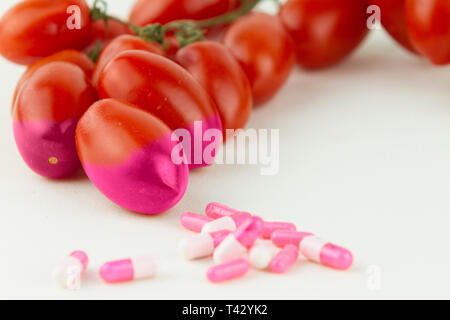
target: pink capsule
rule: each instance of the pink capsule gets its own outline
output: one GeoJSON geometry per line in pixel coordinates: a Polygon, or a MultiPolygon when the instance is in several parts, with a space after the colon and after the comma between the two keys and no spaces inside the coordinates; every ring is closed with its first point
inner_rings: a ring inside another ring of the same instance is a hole
{"type": "Polygon", "coordinates": [[[213,253],[215,248],[228,236],[231,232],[227,230],[210,233],[205,233],[199,234],[187,239],[181,241],[179,249],[180,253],[184,258],[188,260],[192,260],[209,256],[213,253]]]}
{"type": "Polygon", "coordinates": [[[331,267],[338,269],[344,270],[350,268],[353,262],[353,257],[352,253],[348,250],[330,243],[324,241],[313,235],[311,235],[302,239],[300,243],[300,252],[308,259],[322,264],[331,267]]]}
{"type": "Polygon", "coordinates": [[[248,262],[244,259],[238,259],[224,264],[214,266],[210,268],[207,272],[207,278],[212,282],[216,283],[237,278],[244,276],[249,270],[250,266],[248,262]]]}
{"type": "Polygon", "coordinates": [[[240,211],[234,209],[218,203],[213,202],[208,204],[205,210],[206,215],[211,218],[216,219],[221,218],[225,216],[229,216],[234,215],[240,212],[240,211]]]}
{"type": "Polygon", "coordinates": [[[225,216],[214,220],[205,224],[202,228],[202,233],[208,233],[220,231],[225,230],[234,231],[243,223],[249,218],[251,217],[251,214],[244,212],[239,212],[230,216],[225,216]]]}
{"type": "Polygon", "coordinates": [[[271,237],[272,243],[278,247],[282,248],[290,244],[297,246],[299,246],[302,239],[308,236],[314,235],[311,233],[305,232],[291,231],[281,230],[277,230],[272,233],[271,237]]]}
{"type": "Polygon", "coordinates": [[[102,265],[99,272],[101,277],[104,281],[108,283],[112,283],[130,281],[141,279],[149,278],[154,276],[156,272],[156,268],[153,257],[148,256],[136,257],[138,258],[120,260],[116,261],[108,262],[102,265]]]}
{"type": "Polygon", "coordinates": [[[288,245],[282,249],[274,258],[270,263],[269,270],[275,273],[285,273],[294,265],[297,260],[299,256],[299,250],[297,246],[293,245],[288,245]]]}
{"type": "Polygon", "coordinates": [[[236,231],[225,238],[222,243],[218,246],[214,252],[213,256],[215,263],[222,263],[234,260],[242,257],[246,255],[248,249],[259,237],[262,231],[263,227],[263,222],[261,218],[257,217],[251,217],[241,224],[236,231]]]}
{"type": "Polygon", "coordinates": [[[204,225],[212,221],[213,221],[213,219],[209,217],[195,213],[190,212],[186,212],[181,215],[180,220],[182,226],[187,229],[196,232],[201,232],[204,225]]]}
{"type": "Polygon", "coordinates": [[[272,234],[276,231],[278,230],[291,231],[295,231],[297,230],[295,224],[291,223],[283,222],[269,222],[265,221],[264,224],[263,232],[262,233],[262,237],[266,239],[270,239],[272,234]]]}
{"type": "Polygon", "coordinates": [[[81,282],[81,275],[86,269],[88,265],[89,260],[87,254],[83,251],[77,251],[73,252],[59,263],[53,270],[53,278],[55,282],[59,285],[64,288],[73,289],[78,289],[81,282]]]}

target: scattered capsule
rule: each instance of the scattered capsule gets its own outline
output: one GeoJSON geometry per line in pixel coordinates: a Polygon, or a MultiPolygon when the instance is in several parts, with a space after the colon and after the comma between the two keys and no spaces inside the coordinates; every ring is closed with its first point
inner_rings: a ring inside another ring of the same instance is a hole
{"type": "Polygon", "coordinates": [[[270,263],[269,268],[271,272],[278,273],[284,273],[288,271],[294,264],[297,260],[299,256],[299,250],[297,246],[293,245],[288,245],[282,249],[274,258],[270,263]]]}
{"type": "Polygon", "coordinates": [[[250,266],[248,262],[244,259],[236,259],[238,260],[231,261],[227,263],[214,266],[210,268],[207,272],[207,278],[212,282],[216,283],[237,278],[244,276],[249,270],[250,266]]]}
{"type": "Polygon", "coordinates": [[[202,228],[202,233],[209,233],[224,230],[234,231],[243,223],[249,218],[251,217],[251,214],[244,212],[239,212],[230,216],[225,216],[212,221],[205,224],[202,228]]]}
{"type": "Polygon", "coordinates": [[[216,219],[221,218],[225,216],[229,216],[234,215],[240,212],[240,211],[234,209],[218,203],[214,202],[208,204],[205,210],[206,215],[211,218],[216,219]]]}
{"type": "Polygon", "coordinates": [[[81,277],[82,273],[86,270],[88,263],[89,259],[86,253],[82,251],[75,251],[65,258],[57,265],[53,271],[53,278],[55,282],[59,285],[64,288],[71,289],[78,289],[81,283],[81,277]]]}
{"type": "Polygon", "coordinates": [[[187,239],[182,240],[180,244],[179,250],[182,257],[188,260],[192,260],[209,256],[213,254],[214,250],[231,232],[227,230],[210,233],[204,233],[196,235],[187,239]]]}
{"type": "Polygon", "coordinates": [[[235,232],[227,236],[219,246],[215,249],[213,256],[215,262],[219,264],[241,258],[246,255],[248,249],[256,240],[260,235],[262,231],[263,226],[263,222],[261,218],[257,217],[251,217],[244,222],[235,232]]]}
{"type": "Polygon", "coordinates": [[[195,213],[190,212],[186,212],[181,215],[180,220],[182,226],[187,229],[196,232],[201,232],[204,225],[212,221],[213,221],[213,219],[209,217],[195,213]]]}
{"type": "Polygon", "coordinates": [[[353,262],[353,257],[352,253],[348,250],[330,243],[324,241],[313,235],[302,238],[300,245],[300,252],[308,259],[322,264],[331,267],[338,269],[344,270],[350,268],[353,262]]]}
{"type": "Polygon", "coordinates": [[[272,243],[276,246],[282,248],[290,244],[297,246],[299,246],[302,239],[308,236],[314,235],[311,233],[305,232],[291,231],[281,230],[277,230],[272,233],[271,238],[272,243]]]}
{"type": "Polygon", "coordinates": [[[264,224],[262,235],[262,237],[266,239],[270,239],[272,234],[276,231],[279,230],[292,231],[296,231],[297,229],[295,225],[296,224],[284,222],[269,222],[265,221],[264,224]]]}
{"type": "Polygon", "coordinates": [[[271,262],[276,255],[279,249],[278,249],[272,245],[269,245],[262,241],[257,241],[251,248],[249,252],[249,261],[252,267],[257,269],[264,270],[268,268],[271,262]]]}
{"type": "Polygon", "coordinates": [[[99,272],[100,276],[105,282],[110,283],[115,283],[120,282],[131,281],[139,279],[152,278],[156,273],[156,268],[153,257],[148,256],[144,256],[136,258],[120,260],[116,261],[108,262],[102,265],[99,272]]]}

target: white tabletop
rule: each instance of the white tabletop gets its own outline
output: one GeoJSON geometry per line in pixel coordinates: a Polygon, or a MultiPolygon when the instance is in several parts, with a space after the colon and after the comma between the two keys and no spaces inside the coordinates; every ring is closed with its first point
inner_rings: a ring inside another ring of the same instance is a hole
{"type": "MultiPolygon", "coordinates": [[[[14,142],[9,112],[12,93],[24,68],[0,60],[0,100],[3,104],[0,120],[1,171],[0,194],[0,298],[47,298],[228,299],[367,298],[449,298],[450,232],[450,67],[437,68],[404,51],[379,30],[372,33],[352,58],[333,68],[311,73],[296,68],[287,84],[275,99],[255,111],[247,128],[280,129],[280,170],[276,176],[262,176],[257,165],[218,165],[192,172],[187,193],[182,201],[167,213],[152,218],[131,213],[110,202],[82,175],[66,181],[48,181],[31,172],[21,159],[14,142]],[[178,220],[181,213],[188,210],[201,213],[210,201],[216,201],[257,214],[268,220],[293,221],[303,230],[314,232],[322,237],[353,250],[356,265],[348,272],[340,272],[301,260],[288,274],[278,275],[252,270],[245,278],[220,285],[209,284],[204,274],[213,261],[185,262],[178,257],[176,250],[180,238],[189,234],[180,227],[178,220]],[[104,284],[97,275],[98,267],[105,261],[152,252],[159,259],[160,273],[155,279],[115,285],[104,284]],[[80,291],[65,291],[54,286],[50,277],[52,266],[74,249],[86,250],[92,260],[80,291]]],[[[132,1],[109,0],[112,12],[125,13],[132,1]]],[[[0,14],[17,1],[4,0],[0,2],[0,14]]]]}

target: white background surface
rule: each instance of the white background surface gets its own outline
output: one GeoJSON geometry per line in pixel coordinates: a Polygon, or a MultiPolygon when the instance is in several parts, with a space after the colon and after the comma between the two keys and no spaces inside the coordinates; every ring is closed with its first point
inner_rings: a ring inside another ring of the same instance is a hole
{"type": "MultiPolygon", "coordinates": [[[[274,100],[255,111],[248,128],[280,128],[280,173],[274,177],[260,176],[258,168],[253,166],[216,166],[192,172],[188,191],[182,202],[168,213],[152,218],[126,212],[103,197],[83,175],[67,181],[55,182],[44,179],[31,172],[21,159],[14,143],[9,112],[12,93],[24,68],[0,60],[0,100],[3,106],[0,116],[0,198],[0,298],[63,298],[211,299],[384,298],[449,298],[450,234],[450,68],[437,68],[405,52],[381,31],[375,31],[353,57],[336,67],[317,72],[308,72],[296,69],[286,86],[274,100]],[[212,261],[186,262],[177,257],[176,250],[179,239],[188,234],[178,224],[179,215],[186,210],[200,212],[213,200],[260,215],[269,220],[294,221],[302,230],[310,231],[353,250],[356,264],[349,272],[340,272],[307,262],[300,262],[286,275],[277,275],[253,271],[240,280],[218,285],[209,284],[204,274],[212,261]],[[152,280],[107,286],[97,276],[98,267],[105,261],[137,255],[152,252],[160,261],[160,275],[152,280]],[[74,249],[85,249],[92,259],[81,291],[69,292],[53,286],[50,277],[52,266],[74,249]],[[381,268],[381,289],[369,291],[367,268],[372,265],[381,268]]],[[[132,1],[110,0],[111,11],[125,16],[132,1]]],[[[0,7],[1,14],[16,1],[1,0],[0,7]]]]}

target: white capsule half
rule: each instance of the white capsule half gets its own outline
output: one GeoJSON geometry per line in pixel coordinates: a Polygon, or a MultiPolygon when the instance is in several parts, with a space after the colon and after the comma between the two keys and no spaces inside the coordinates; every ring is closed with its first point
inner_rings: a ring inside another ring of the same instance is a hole
{"type": "Polygon", "coordinates": [[[277,254],[279,250],[275,246],[263,243],[258,243],[251,248],[249,252],[249,261],[252,267],[262,270],[267,269],[273,259],[277,254]]]}
{"type": "Polygon", "coordinates": [[[220,218],[207,223],[203,226],[201,233],[210,233],[227,230],[233,232],[235,231],[237,227],[235,222],[231,217],[227,216],[220,218]]]}
{"type": "Polygon", "coordinates": [[[215,250],[213,256],[214,262],[217,264],[222,264],[227,262],[245,257],[247,253],[247,248],[238,241],[233,234],[229,234],[223,241],[215,250]]]}
{"type": "Polygon", "coordinates": [[[189,238],[184,239],[180,242],[179,251],[180,254],[184,259],[191,260],[197,259],[209,256],[214,252],[214,242],[213,237],[208,233],[203,234],[199,234],[189,238]]]}

